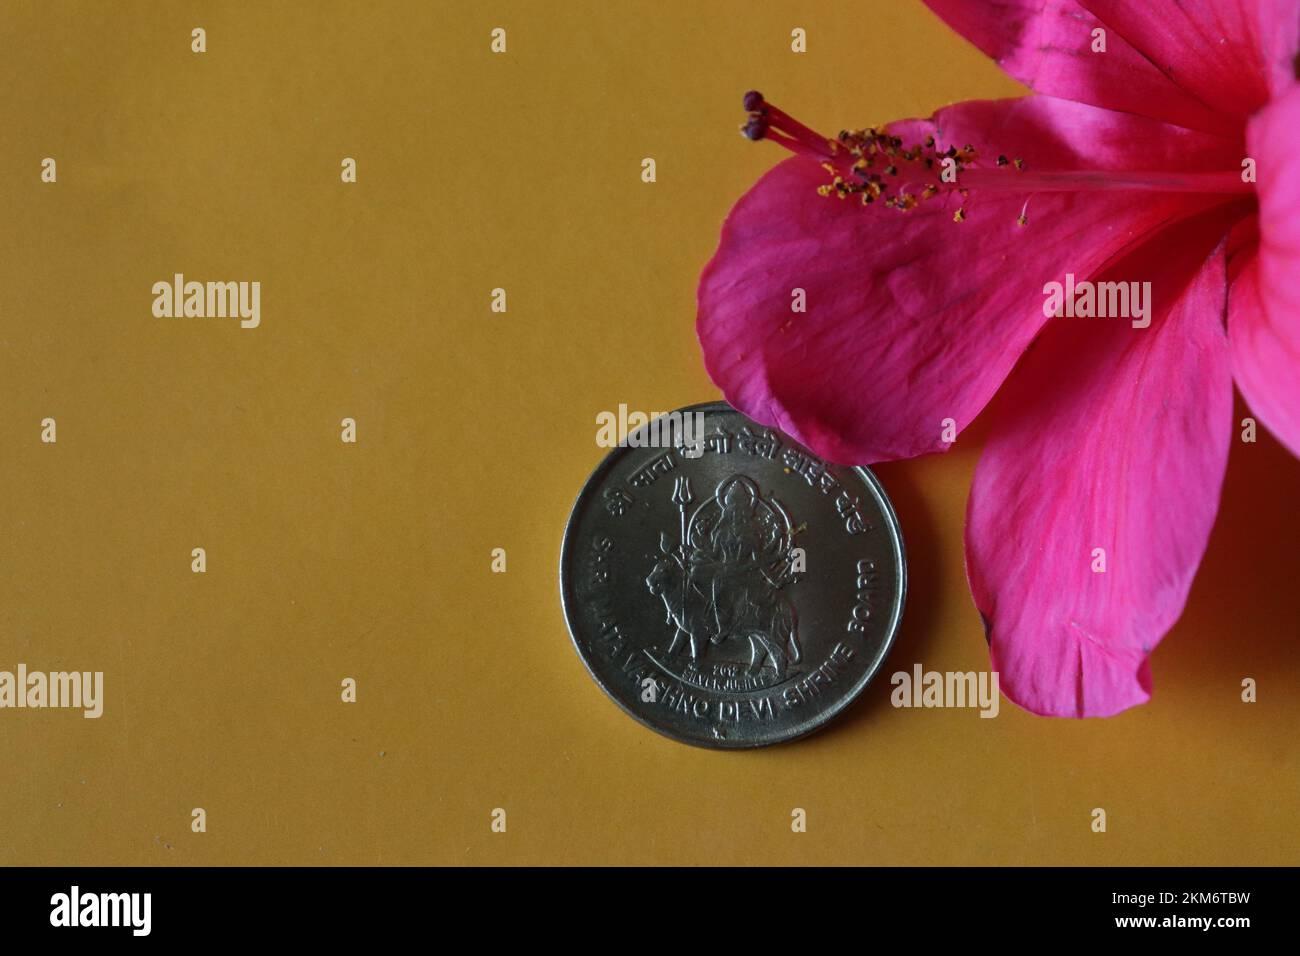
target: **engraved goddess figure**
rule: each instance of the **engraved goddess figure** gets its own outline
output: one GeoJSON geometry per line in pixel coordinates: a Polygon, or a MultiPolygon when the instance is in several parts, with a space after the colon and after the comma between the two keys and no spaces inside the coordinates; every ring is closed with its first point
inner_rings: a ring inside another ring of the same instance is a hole
{"type": "Polygon", "coordinates": [[[794,631],[793,609],[780,590],[791,581],[789,556],[791,533],[788,517],[763,499],[756,485],[747,477],[735,476],[721,482],[713,500],[703,504],[692,520],[689,531],[688,574],[692,587],[710,598],[703,619],[709,641],[716,645],[733,636],[750,639],[754,666],[769,658],[780,675],[787,660],[799,661],[799,647],[794,631]]]}

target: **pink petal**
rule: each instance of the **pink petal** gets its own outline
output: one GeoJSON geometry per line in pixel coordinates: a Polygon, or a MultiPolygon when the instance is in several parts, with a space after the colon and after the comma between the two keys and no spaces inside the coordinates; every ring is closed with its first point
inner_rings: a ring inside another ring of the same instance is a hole
{"type": "MultiPolygon", "coordinates": [[[[965,223],[951,221],[960,200],[955,194],[936,197],[906,213],[815,194],[828,177],[816,162],[796,157],[776,167],[736,204],[724,225],[718,251],[700,278],[697,326],[709,372],[732,404],[766,424],[778,425],[832,461],[862,463],[942,451],[945,419],[964,429],[983,407],[1042,325],[1043,284],[1072,272],[1081,277],[1157,229],[1214,201],[1188,195],[1111,193],[971,193],[965,223]],[[791,312],[795,288],[806,293],[807,313],[791,312]],[[1028,226],[1015,224],[1027,199],[1028,226]]],[[[1022,156],[1032,169],[1239,169],[1240,151],[1215,137],[1049,97],[969,102],[944,109],[933,119],[895,125],[909,139],[937,130],[940,143],[973,144],[985,156],[1022,156]]]]}
{"type": "Polygon", "coordinates": [[[1258,162],[1259,240],[1258,257],[1246,263],[1231,285],[1229,305],[1229,330],[1234,376],[1253,413],[1295,454],[1300,457],[1300,183],[1291,169],[1300,150],[1300,87],[1295,87],[1251,121],[1248,138],[1248,154],[1258,162]]]}
{"type": "Polygon", "coordinates": [[[1083,4],[1109,29],[1121,35],[1129,44],[1187,92],[1222,115],[1235,117],[1242,122],[1295,80],[1294,60],[1300,45],[1300,0],[1167,0],[1082,0],[1083,4]]]}
{"type": "Polygon", "coordinates": [[[1117,110],[1148,116],[1191,128],[1237,135],[1249,115],[1295,76],[1292,64],[1300,39],[1300,0],[1207,0],[1194,4],[1169,0],[928,0],[926,4],[951,26],[997,62],[1008,74],[1039,92],[1117,110]],[[1092,52],[1096,29],[1105,30],[1105,52],[1092,52]]]}
{"type": "Polygon", "coordinates": [[[1009,699],[1034,713],[1059,716],[1107,716],[1148,700],[1151,686],[1147,657],[1180,614],[1216,514],[1229,445],[1232,395],[1223,317],[1226,292],[1225,259],[1222,243],[1206,261],[1206,250],[1225,227],[1215,214],[1182,226],[1107,270],[1109,280],[1151,280],[1155,317],[1147,330],[1117,318],[1054,319],[999,396],[999,415],[977,469],[967,510],[967,568],[974,599],[989,626],[992,664],[1009,699]],[[1105,573],[1093,571],[1094,548],[1105,549],[1105,573]]]}

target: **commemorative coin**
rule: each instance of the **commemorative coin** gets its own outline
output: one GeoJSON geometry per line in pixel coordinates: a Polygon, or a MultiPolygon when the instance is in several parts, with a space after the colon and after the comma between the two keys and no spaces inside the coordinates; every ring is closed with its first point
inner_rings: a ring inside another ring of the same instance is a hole
{"type": "Polygon", "coordinates": [[[879,670],[896,635],[905,600],[906,572],[902,538],[892,506],[877,478],[868,469],[827,463],[779,431],[761,426],[724,403],[709,403],[666,414],[630,433],[599,465],[577,497],[564,534],[560,573],[561,598],[572,641],[589,673],[610,698],[637,721],[675,740],[712,748],[749,748],[786,741],[811,733],[845,709],[879,670]]]}

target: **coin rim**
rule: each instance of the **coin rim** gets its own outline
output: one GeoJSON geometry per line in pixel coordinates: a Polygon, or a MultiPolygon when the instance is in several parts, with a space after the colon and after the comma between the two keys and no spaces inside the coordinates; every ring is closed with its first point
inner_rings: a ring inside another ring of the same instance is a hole
{"type": "MultiPolygon", "coordinates": [[[[579,512],[588,496],[623,454],[635,449],[621,444],[611,449],[597,465],[579,491],[564,527],[559,564],[560,599],[565,622],[574,651],[594,682],[622,711],[640,724],[673,741],[710,750],[747,750],[787,743],[801,739],[823,728],[857,699],[883,665],[894,645],[906,603],[907,581],[907,564],[903,537],[895,510],[878,478],[867,467],[835,465],[855,472],[871,492],[881,510],[897,552],[896,563],[898,594],[879,657],[847,694],[819,716],[813,724],[788,735],[762,740],[738,740],[730,738],[715,740],[694,740],[679,736],[649,721],[625,704],[598,675],[579,645],[573,609],[578,603],[571,591],[573,583],[566,571],[579,512]]],[[[745,418],[750,418],[723,400],[693,404],[677,409],[677,413],[733,413],[745,418]]],[[[790,438],[779,429],[775,429],[785,438],[790,438]]],[[[648,423],[635,431],[649,428],[648,423]]]]}

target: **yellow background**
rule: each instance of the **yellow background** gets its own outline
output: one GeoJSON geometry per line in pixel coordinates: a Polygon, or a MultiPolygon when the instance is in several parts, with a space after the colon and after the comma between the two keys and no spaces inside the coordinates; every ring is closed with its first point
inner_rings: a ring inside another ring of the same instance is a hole
{"type": "MultiPolygon", "coordinates": [[[[1036,719],[1006,702],[994,721],[964,710],[893,710],[882,678],[835,724],[803,742],[749,753],[715,753],[672,743],[628,720],[587,677],[566,635],[555,580],[562,528],[578,488],[604,453],[594,444],[596,412],[619,407],[658,411],[713,398],[693,334],[695,284],[728,207],[781,152],[738,137],[741,93],[753,87],[824,131],[928,113],[953,100],[1018,94],[1020,89],[916,2],[67,3],[6,1],[0,33],[0,668],[105,670],[106,712],[97,722],[68,711],[0,711],[0,864],[577,863],[1298,863],[1297,464],[1269,438],[1233,448],[1222,512],[1184,618],[1154,656],[1154,702],[1108,721],[1036,719]],[[263,324],[153,318],[151,285],[178,272],[196,280],[261,280],[263,324]],[[489,53],[489,30],[508,28],[508,54],[489,53]],[[359,444],[340,443],[342,417],[358,420],[359,444]],[[1239,702],[1242,677],[1259,681],[1259,703],[1239,702]],[[58,419],[57,445],[39,443],[43,417],[58,419]],[[342,157],[357,158],[359,183],[340,183],[342,157]],[[190,573],[190,549],[207,548],[208,573],[190,573]],[[58,184],[38,180],[44,156],[58,159],[58,184]],[[489,293],[506,287],[509,313],[490,313],[489,293]],[[489,573],[493,547],[508,550],[508,573],[489,573]],[[1090,832],[1092,807],[1109,811],[1108,833],[1090,832]],[[345,676],[360,682],[356,705],[338,699],[345,676]],[[788,48],[794,26],[809,31],[805,56],[788,48]],[[191,808],[207,809],[208,833],[190,832],[191,808]],[[190,52],[192,27],[207,29],[208,53],[190,52]],[[808,833],[791,833],[791,808],[807,809],[808,833]],[[494,807],[507,809],[507,833],[489,832],[494,807]],[[640,181],[644,156],[657,159],[658,182],[640,181]]],[[[880,467],[907,536],[912,587],[902,633],[884,670],[987,668],[986,643],[963,579],[961,529],[965,497],[985,426],[977,425],[948,456],[880,467]]]]}

